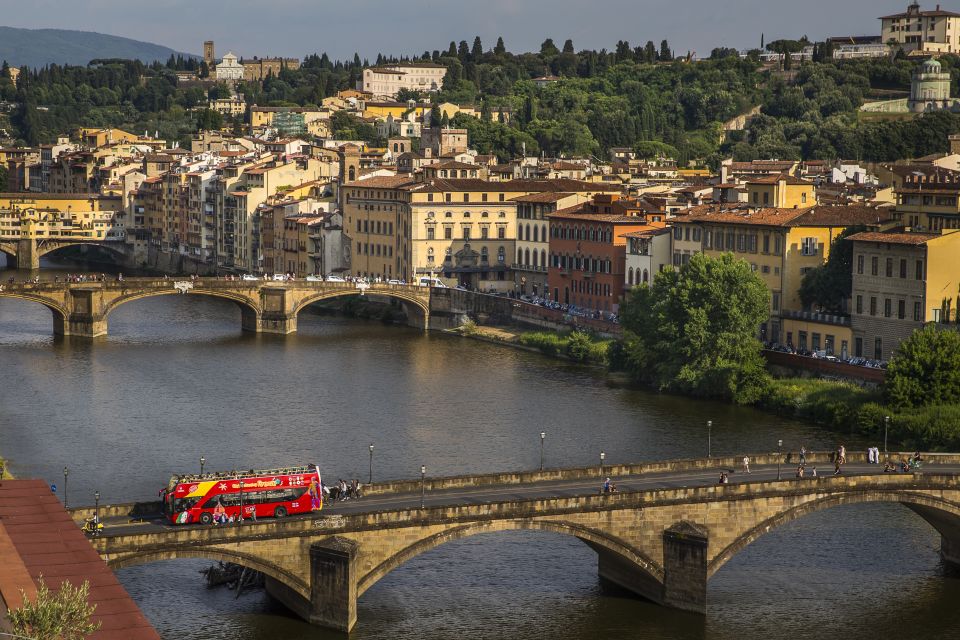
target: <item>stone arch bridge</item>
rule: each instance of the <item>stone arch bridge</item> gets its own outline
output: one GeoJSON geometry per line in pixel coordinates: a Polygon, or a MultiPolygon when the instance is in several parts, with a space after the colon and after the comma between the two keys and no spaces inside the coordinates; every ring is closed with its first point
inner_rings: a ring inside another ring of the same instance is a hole
{"type": "Polygon", "coordinates": [[[242,329],[259,333],[289,334],[296,331],[298,313],[312,303],[331,298],[368,294],[398,301],[407,310],[410,324],[425,329],[429,328],[431,288],[427,287],[381,283],[369,285],[349,282],[336,282],[244,280],[228,280],[213,278],[131,278],[121,281],[66,283],[0,283],[0,298],[16,298],[40,303],[52,311],[55,335],[92,338],[108,334],[108,315],[122,304],[143,298],[167,295],[198,295],[231,300],[241,309],[242,329]]]}
{"type": "Polygon", "coordinates": [[[591,493],[569,496],[433,506],[420,508],[420,494],[409,486],[406,507],[338,514],[336,507],[309,518],[264,521],[226,527],[127,527],[128,532],[109,533],[93,543],[111,567],[118,568],[167,559],[199,557],[234,562],[265,573],[269,592],[311,623],[347,632],[356,624],[356,599],[392,570],[420,554],[452,540],[485,533],[520,529],[550,531],[579,538],[597,552],[599,574],[604,580],[662,605],[701,613],[705,611],[707,580],[738,552],[770,530],[808,514],[843,504],[886,502],[903,504],[936,528],[942,537],[941,553],[946,561],[960,565],[960,477],[947,472],[827,477],[634,491],[603,495],[591,493]]]}
{"type": "Polygon", "coordinates": [[[0,240],[0,252],[9,257],[8,264],[13,263],[17,269],[28,270],[38,270],[40,266],[40,258],[57,250],[73,246],[95,246],[103,249],[120,258],[128,258],[132,250],[131,246],[119,240],[48,239],[22,238],[18,240],[0,240]]]}

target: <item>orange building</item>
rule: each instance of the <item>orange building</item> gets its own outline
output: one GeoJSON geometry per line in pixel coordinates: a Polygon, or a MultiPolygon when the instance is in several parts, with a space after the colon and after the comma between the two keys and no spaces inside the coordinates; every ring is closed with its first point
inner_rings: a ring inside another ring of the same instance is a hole
{"type": "Polygon", "coordinates": [[[624,294],[626,264],[626,241],[624,234],[661,227],[663,223],[650,223],[644,217],[601,213],[584,213],[582,204],[549,215],[549,253],[548,288],[551,299],[584,309],[612,313],[617,313],[624,294]]]}

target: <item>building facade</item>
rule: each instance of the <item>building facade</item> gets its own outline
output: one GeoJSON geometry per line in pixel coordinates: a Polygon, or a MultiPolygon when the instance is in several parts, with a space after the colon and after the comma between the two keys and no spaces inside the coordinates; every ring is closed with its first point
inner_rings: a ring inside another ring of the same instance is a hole
{"type": "Polygon", "coordinates": [[[881,42],[898,46],[907,52],[936,53],[960,53],[960,14],[940,9],[939,4],[935,10],[924,11],[918,2],[912,2],[905,12],[881,17],[881,42]]]}
{"type": "Polygon", "coordinates": [[[424,92],[435,92],[441,88],[446,74],[446,66],[430,63],[400,63],[381,66],[365,69],[357,88],[362,91],[378,96],[394,99],[401,90],[406,90],[424,92]]]}

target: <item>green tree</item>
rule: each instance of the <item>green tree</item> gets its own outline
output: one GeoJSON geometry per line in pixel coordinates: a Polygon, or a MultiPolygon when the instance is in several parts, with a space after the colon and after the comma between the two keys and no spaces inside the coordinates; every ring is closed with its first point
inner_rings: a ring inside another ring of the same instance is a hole
{"type": "Polygon", "coordinates": [[[57,640],[82,640],[99,629],[100,623],[93,623],[91,619],[96,607],[88,604],[89,584],[86,580],[78,589],[68,582],[64,582],[58,592],[50,591],[41,575],[38,581],[36,598],[32,602],[24,596],[24,603],[20,608],[9,611],[8,616],[13,632],[19,636],[31,638],[57,640]]]}
{"type": "Polygon", "coordinates": [[[209,109],[203,109],[197,112],[196,125],[198,130],[213,131],[219,131],[223,126],[223,117],[219,112],[209,109]]]}
{"type": "Polygon", "coordinates": [[[889,402],[896,408],[916,408],[931,405],[960,404],[960,333],[953,329],[940,328],[934,324],[929,324],[921,330],[917,330],[906,340],[900,343],[896,353],[887,370],[884,391],[889,402]]]}
{"type": "Polygon", "coordinates": [[[701,396],[727,399],[748,405],[761,398],[769,383],[761,353],[761,345],[757,337],[758,328],[768,317],[770,295],[767,287],[746,261],[738,260],[728,253],[712,259],[701,253],[693,256],[688,264],[677,270],[669,269],[656,275],[652,288],[644,285],[633,289],[621,308],[622,323],[626,333],[626,348],[632,372],[636,377],[660,388],[701,396]]]}
{"type": "Polygon", "coordinates": [[[822,311],[839,314],[844,313],[844,301],[849,299],[852,293],[853,242],[846,239],[851,235],[864,231],[866,227],[859,225],[845,229],[833,240],[826,263],[804,274],[799,291],[801,302],[806,309],[817,305],[822,311]]]}
{"type": "Polygon", "coordinates": [[[673,61],[673,54],[666,39],[661,42],[658,58],[661,61],[673,61]]]}
{"type": "Polygon", "coordinates": [[[505,45],[502,37],[498,37],[497,43],[494,48],[494,53],[499,56],[505,55],[506,51],[505,45]]]}
{"type": "Polygon", "coordinates": [[[8,171],[6,167],[0,165],[0,193],[8,192],[8,171]]]}

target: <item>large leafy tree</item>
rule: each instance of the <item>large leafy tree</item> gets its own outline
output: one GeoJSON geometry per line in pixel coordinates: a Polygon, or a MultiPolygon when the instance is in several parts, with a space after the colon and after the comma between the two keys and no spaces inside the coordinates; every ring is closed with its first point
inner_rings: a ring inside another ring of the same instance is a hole
{"type": "Polygon", "coordinates": [[[627,332],[626,347],[631,368],[636,377],[660,388],[701,396],[728,399],[745,404],[757,401],[766,388],[768,380],[757,335],[759,326],[768,316],[770,295],[766,286],[745,261],[735,259],[732,254],[724,254],[716,259],[697,253],[679,270],[669,269],[657,275],[651,287],[644,285],[632,290],[622,308],[622,323],[627,332]]]}
{"type": "Polygon", "coordinates": [[[844,230],[832,242],[828,259],[826,263],[808,272],[803,278],[799,291],[801,302],[806,309],[815,306],[826,312],[839,314],[844,312],[844,301],[850,297],[852,292],[853,242],[846,240],[849,236],[864,230],[865,226],[853,226],[844,230]]]}
{"type": "Polygon", "coordinates": [[[914,408],[926,406],[960,403],[960,333],[953,329],[939,328],[933,324],[929,324],[921,330],[916,331],[906,340],[901,343],[887,370],[885,386],[885,393],[890,403],[897,408],[914,408]]]}

